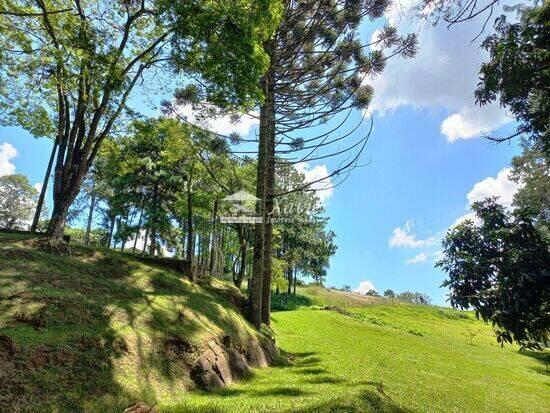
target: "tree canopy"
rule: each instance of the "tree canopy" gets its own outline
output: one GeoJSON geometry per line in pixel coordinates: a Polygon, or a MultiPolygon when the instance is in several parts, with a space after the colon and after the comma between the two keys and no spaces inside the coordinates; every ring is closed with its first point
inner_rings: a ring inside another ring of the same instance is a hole
{"type": "Polygon", "coordinates": [[[448,277],[442,285],[450,289],[450,301],[453,306],[465,309],[473,308],[477,316],[496,327],[497,340],[502,344],[516,342],[524,348],[541,348],[548,345],[550,320],[550,241],[547,235],[537,229],[531,217],[520,209],[510,214],[494,198],[472,204],[472,208],[481,222],[477,227],[471,220],[467,220],[450,230],[443,240],[444,256],[437,265],[445,271],[448,277]]]}

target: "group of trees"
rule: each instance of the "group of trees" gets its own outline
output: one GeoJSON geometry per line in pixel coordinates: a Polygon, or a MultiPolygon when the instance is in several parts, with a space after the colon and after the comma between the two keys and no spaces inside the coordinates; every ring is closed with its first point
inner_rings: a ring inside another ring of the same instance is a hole
{"type": "Polygon", "coordinates": [[[50,175],[53,170],[53,209],[46,232],[57,243],[67,222],[78,218],[78,211],[88,210],[85,241],[90,242],[95,209],[101,209],[106,225],[107,242],[120,241],[123,249],[129,236],[145,238],[149,254],[159,254],[161,243],[175,248],[179,254],[191,260],[196,253],[211,271],[229,258],[216,254],[221,229],[226,243],[235,238],[237,259],[232,265],[236,285],[241,282],[251,259],[250,320],[258,329],[262,322],[269,324],[270,291],[273,281],[280,287],[296,283],[297,272],[322,280],[335,247],[319,205],[300,217],[301,224],[273,226],[272,217],[283,196],[305,196],[315,183],[291,176],[294,164],[331,158],[337,166],[325,179],[344,177],[356,166],[370,132],[360,132],[360,123],[349,130],[340,130],[353,110],[367,108],[372,92],[366,80],[383,69],[385,60],[395,55],[413,56],[417,42],[414,36],[400,37],[392,27],[386,27],[372,45],[361,42],[358,29],[363,20],[380,18],[390,3],[386,0],[314,0],[208,1],[126,0],[108,1],[66,0],[7,1],[0,6],[0,104],[2,124],[21,126],[35,136],[53,138],[53,146],[31,230],[36,230],[50,175]],[[245,185],[228,172],[241,168],[252,178],[250,189],[258,197],[257,212],[263,219],[252,228],[235,225],[226,229],[216,227],[217,200],[245,185]],[[250,141],[258,143],[258,150],[237,150],[247,140],[235,134],[225,136],[213,133],[179,116],[178,106],[191,104],[198,117],[237,116],[247,112],[259,119],[259,134],[250,141]],[[177,73],[185,85],[163,107],[164,116],[173,120],[135,120],[137,114],[128,105],[135,90],[159,79],[161,84],[168,83],[167,73],[177,73]]]}
{"type": "MultiPolygon", "coordinates": [[[[30,229],[37,230],[50,177],[53,171],[53,209],[45,232],[57,243],[68,222],[85,222],[83,240],[137,252],[140,240],[142,254],[161,255],[166,249],[192,262],[192,273],[230,274],[236,286],[249,279],[249,318],[253,325],[269,324],[271,288],[290,291],[299,276],[310,276],[321,283],[336,247],[314,187],[339,185],[357,165],[373,127],[361,118],[351,126],[351,113],[365,113],[373,93],[368,78],[383,70],[386,60],[395,56],[412,57],[416,51],[415,35],[400,36],[393,27],[384,26],[370,44],[363,41],[358,29],[364,20],[380,18],[391,4],[386,0],[232,0],[186,2],[163,0],[10,0],[0,3],[0,121],[6,125],[18,125],[37,137],[49,137],[53,146],[40,195],[20,176],[2,177],[0,189],[11,196],[1,197],[15,208],[2,208],[2,226],[17,227],[30,220],[31,205],[38,204],[30,229]],[[144,91],[153,84],[174,86],[173,77],[182,83],[171,100],[163,103],[161,118],[144,118],[129,106],[136,89],[144,91]],[[253,225],[241,223],[220,224],[217,219],[224,211],[223,198],[240,190],[256,194],[256,215],[262,218],[253,225]],[[259,131],[254,138],[214,133],[199,120],[228,116],[235,120],[246,114],[259,120],[259,131]],[[325,160],[335,167],[324,177],[309,182],[295,169],[296,164],[325,160]],[[308,204],[288,221],[274,222],[281,204],[308,204]],[[199,121],[193,123],[178,110],[184,105],[191,107],[199,121]],[[8,212],[20,211],[24,219],[17,221],[8,212]],[[13,184],[20,188],[20,197],[13,199],[13,184]]],[[[545,339],[548,329],[547,287],[538,292],[539,302],[520,290],[509,297],[509,281],[513,288],[537,287],[548,274],[548,178],[550,101],[548,95],[548,6],[547,2],[522,9],[522,18],[516,24],[498,17],[494,32],[483,44],[491,59],[482,66],[476,98],[480,106],[498,100],[518,119],[518,132],[506,137],[487,136],[496,142],[520,137],[526,151],[514,161],[514,177],[524,183],[516,198],[515,217],[490,202],[474,206],[484,223],[479,228],[468,222],[454,229],[445,239],[445,257],[441,265],[448,274],[453,305],[472,307],[510,333],[501,335],[504,341],[514,339],[527,345],[545,339]],[[529,271],[512,282],[509,275],[529,260],[529,271]],[[522,250],[511,261],[502,257],[506,248],[522,250]],[[528,314],[536,322],[512,322],[512,318],[528,314]],[[503,288],[496,294],[495,283],[503,288]]],[[[421,16],[441,18],[450,25],[492,13],[497,0],[466,2],[426,0],[420,4],[421,16]]]]}
{"type": "Polygon", "coordinates": [[[450,301],[453,306],[474,309],[478,317],[495,326],[498,341],[502,344],[516,342],[524,348],[542,349],[550,343],[550,132],[549,128],[550,108],[548,57],[550,53],[548,40],[550,33],[550,6],[547,1],[533,6],[520,9],[521,17],[516,23],[510,23],[505,16],[497,17],[495,24],[495,33],[487,37],[482,46],[489,52],[490,59],[480,69],[480,82],[475,94],[478,103],[482,105],[498,100],[517,120],[517,131],[506,137],[488,136],[492,141],[501,142],[517,138],[521,139],[523,153],[512,160],[512,179],[521,184],[515,196],[512,208],[505,208],[493,197],[471,206],[479,222],[469,220],[451,229],[443,240],[444,253],[439,265],[449,276],[442,285],[450,289],[450,301]]]}

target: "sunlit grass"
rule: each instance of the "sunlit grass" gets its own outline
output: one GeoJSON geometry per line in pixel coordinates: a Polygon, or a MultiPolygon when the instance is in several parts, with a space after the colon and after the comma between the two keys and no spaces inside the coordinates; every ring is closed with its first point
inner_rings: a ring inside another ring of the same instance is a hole
{"type": "Polygon", "coordinates": [[[288,355],[289,361],[273,368],[255,370],[251,378],[214,393],[192,392],[188,374],[176,353],[167,358],[162,345],[164,338],[179,337],[199,345],[214,336],[229,333],[237,341],[244,341],[256,334],[238,311],[218,291],[232,288],[215,280],[216,288],[195,285],[173,272],[112,251],[75,248],[71,257],[58,257],[35,250],[25,237],[0,236],[0,334],[9,334],[18,348],[18,356],[0,367],[0,411],[17,411],[2,405],[11,392],[23,392],[18,407],[22,411],[57,411],[62,412],[85,411],[119,412],[132,403],[143,401],[163,412],[358,412],[381,411],[478,412],[545,412],[550,404],[549,375],[542,354],[519,353],[517,347],[500,348],[494,339],[492,329],[468,313],[445,308],[406,305],[382,299],[370,299],[315,287],[301,287],[296,301],[298,310],[275,312],[272,317],[273,333],[279,347],[288,355]],[[344,311],[320,310],[327,305],[346,307],[344,311]],[[42,313],[42,323],[35,317],[42,313]]]}

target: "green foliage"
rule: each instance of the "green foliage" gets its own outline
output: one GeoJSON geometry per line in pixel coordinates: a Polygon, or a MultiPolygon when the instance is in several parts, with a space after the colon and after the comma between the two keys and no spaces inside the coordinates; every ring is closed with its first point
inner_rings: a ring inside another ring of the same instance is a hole
{"type": "MultiPolygon", "coordinates": [[[[108,235],[107,230],[100,228],[96,229],[92,229],[90,232],[90,238],[89,245],[94,246],[100,247],[105,245],[108,235]]],[[[79,244],[84,245],[86,240],[85,239],[85,229],[77,228],[65,227],[65,235],[69,235],[71,238],[71,244],[79,244]]]]}
{"type": "Polygon", "coordinates": [[[281,293],[277,294],[272,292],[271,299],[271,307],[272,311],[287,311],[296,310],[302,308],[310,307],[313,305],[313,301],[308,296],[300,294],[291,294],[281,293]]]}
{"type": "Polygon", "coordinates": [[[190,100],[206,100],[222,107],[229,105],[252,106],[263,97],[257,80],[266,72],[269,65],[269,58],[263,48],[264,43],[269,40],[278,26],[283,13],[283,2],[278,0],[203,1],[197,2],[179,2],[162,0],[163,5],[169,11],[168,15],[175,30],[172,40],[173,49],[172,54],[177,68],[186,73],[197,73],[206,81],[194,84],[195,94],[190,100]]]}
{"type": "Polygon", "coordinates": [[[532,217],[535,220],[536,226],[550,236],[550,159],[534,147],[525,147],[522,154],[513,158],[512,165],[511,177],[516,183],[521,183],[514,197],[514,205],[532,217]]]}
{"type": "Polygon", "coordinates": [[[276,288],[281,291],[286,291],[290,282],[284,277],[285,265],[284,261],[280,259],[274,258],[273,257],[272,261],[272,288],[276,288]]]}
{"type": "Polygon", "coordinates": [[[550,138],[548,126],[550,115],[550,97],[547,86],[550,82],[550,73],[548,66],[550,51],[548,39],[550,35],[550,4],[546,1],[534,7],[525,9],[519,22],[510,24],[503,15],[495,21],[495,34],[488,36],[482,45],[490,53],[490,60],[482,65],[480,70],[481,80],[475,93],[477,102],[483,106],[498,99],[501,105],[507,107],[520,124],[518,132],[536,144],[539,149],[550,155],[550,138]]]}
{"type": "Polygon", "coordinates": [[[405,291],[398,294],[394,297],[401,301],[410,303],[415,304],[425,305],[429,305],[431,301],[429,297],[425,293],[415,292],[405,291]]]}
{"type": "Polygon", "coordinates": [[[391,289],[388,289],[384,291],[383,296],[389,298],[395,298],[396,296],[395,292],[391,289]]]}
{"type": "Polygon", "coordinates": [[[501,345],[515,341],[524,348],[540,348],[548,343],[550,320],[550,290],[548,282],[548,271],[550,267],[550,250],[549,239],[535,227],[533,220],[520,210],[511,215],[492,199],[475,203],[472,207],[481,222],[480,227],[468,220],[449,231],[443,241],[444,257],[437,265],[445,271],[448,277],[442,285],[450,288],[450,301],[453,306],[463,308],[474,308],[477,316],[496,327],[497,339],[501,345]]]}
{"type": "Polygon", "coordinates": [[[0,176],[0,228],[7,229],[20,230],[27,229],[31,222],[38,195],[38,192],[31,185],[27,177],[20,174],[8,175],[0,176]]]}

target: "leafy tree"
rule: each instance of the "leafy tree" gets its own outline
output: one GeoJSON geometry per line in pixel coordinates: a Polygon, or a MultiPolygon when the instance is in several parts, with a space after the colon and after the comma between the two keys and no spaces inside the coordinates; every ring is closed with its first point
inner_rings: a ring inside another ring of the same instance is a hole
{"type": "Polygon", "coordinates": [[[38,0],[34,2],[10,0],[0,4],[0,105],[3,122],[20,125],[35,136],[46,136],[54,130],[58,147],[54,169],[53,211],[48,230],[50,236],[57,238],[62,236],[67,212],[79,191],[86,173],[93,163],[102,143],[115,129],[126,108],[126,104],[136,85],[151,68],[169,65],[198,77],[210,99],[220,105],[249,106],[261,95],[256,82],[267,68],[268,59],[261,46],[271,35],[279,20],[282,4],[278,1],[204,1],[182,2],[159,0],[144,0],[138,1],[38,0]]]}
{"type": "MultiPolygon", "coordinates": [[[[307,130],[314,131],[317,126],[327,123],[342,113],[356,109],[363,110],[369,105],[373,90],[366,82],[366,77],[379,72],[383,69],[385,59],[381,51],[369,52],[359,37],[359,25],[364,18],[376,19],[381,16],[390,3],[384,0],[366,1],[337,0],[333,1],[302,0],[287,3],[281,23],[270,41],[266,43],[265,49],[270,58],[269,68],[259,82],[265,98],[260,107],[260,124],[259,133],[256,196],[262,200],[257,210],[267,218],[272,214],[277,194],[275,190],[276,183],[277,147],[282,148],[279,155],[296,156],[301,162],[342,154],[349,156],[332,175],[343,173],[354,167],[368,137],[362,135],[358,142],[345,142],[324,132],[320,135],[308,137],[307,141],[301,136],[307,130]]],[[[256,225],[254,247],[254,276],[252,284],[250,307],[250,320],[258,329],[262,322],[270,324],[270,309],[271,261],[273,254],[273,227],[268,219],[262,224],[256,225]]],[[[385,27],[379,40],[380,45],[392,49],[391,55],[400,54],[407,57],[414,55],[416,43],[414,35],[401,38],[393,28],[385,27]]]]}
{"type": "Polygon", "coordinates": [[[173,204],[185,190],[187,177],[186,167],[189,151],[188,140],[190,130],[176,120],[168,119],[148,119],[133,122],[130,128],[131,134],[111,142],[104,150],[100,164],[100,176],[107,181],[113,192],[110,201],[112,206],[119,218],[119,239],[123,242],[134,233],[137,238],[142,227],[147,229],[150,242],[150,253],[154,255],[159,252],[158,241],[160,235],[169,235],[172,231],[173,204]],[[138,210],[144,213],[137,229],[132,225],[130,217],[139,215],[138,210]]]}
{"type": "Polygon", "coordinates": [[[431,300],[428,295],[424,294],[425,293],[416,292],[404,291],[404,292],[397,294],[396,297],[398,300],[411,303],[414,304],[426,305],[430,304],[431,300]]]}
{"type": "Polygon", "coordinates": [[[21,230],[25,229],[29,226],[38,193],[32,186],[26,176],[19,174],[0,176],[0,228],[21,230]]]}
{"type": "Polygon", "coordinates": [[[512,161],[512,165],[511,178],[516,182],[521,184],[514,196],[514,206],[530,214],[536,222],[537,226],[548,234],[550,234],[550,159],[540,151],[533,147],[526,147],[521,155],[514,157],[512,161]]]}
{"type": "Polygon", "coordinates": [[[513,214],[508,212],[492,198],[483,201],[474,203],[472,208],[482,223],[477,227],[469,219],[449,231],[443,241],[444,257],[437,265],[445,271],[448,277],[442,285],[450,288],[450,301],[453,306],[465,309],[473,307],[477,316],[487,322],[491,322],[496,329],[498,343],[502,345],[515,341],[524,348],[538,348],[548,344],[550,323],[550,286],[548,282],[550,265],[550,243],[548,238],[536,228],[531,217],[517,209],[513,214]]]}
{"type": "Polygon", "coordinates": [[[342,291],[345,292],[350,293],[352,291],[351,286],[347,285],[345,285],[342,287],[342,291]]]}
{"type": "Polygon", "coordinates": [[[391,289],[386,289],[383,294],[385,296],[383,297],[391,298],[395,298],[396,296],[395,292],[391,289]]]}
{"type": "Polygon", "coordinates": [[[367,296],[380,297],[380,294],[375,290],[373,289],[368,291],[364,294],[367,296]]]}
{"type": "Polygon", "coordinates": [[[550,157],[550,135],[548,119],[550,119],[550,95],[547,88],[550,83],[550,73],[548,69],[550,28],[548,23],[550,19],[550,3],[543,1],[540,6],[525,9],[519,22],[510,24],[504,15],[496,20],[495,28],[496,32],[485,39],[482,46],[489,52],[490,60],[482,65],[480,71],[480,82],[475,93],[477,104],[484,105],[498,100],[501,106],[507,107],[519,123],[517,131],[510,136],[502,138],[491,138],[500,141],[507,140],[519,135],[536,144],[538,149],[550,157]]]}

